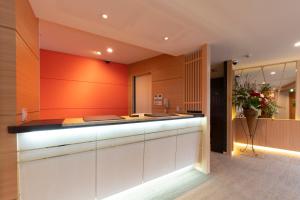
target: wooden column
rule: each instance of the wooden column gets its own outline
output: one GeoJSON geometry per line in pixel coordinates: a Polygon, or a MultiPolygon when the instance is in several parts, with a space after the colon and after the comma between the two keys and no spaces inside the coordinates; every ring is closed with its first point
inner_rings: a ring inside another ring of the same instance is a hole
{"type": "Polygon", "coordinates": [[[233,123],[232,118],[233,120],[232,107],[232,94],[234,77],[234,73],[232,67],[232,61],[227,61],[226,64],[227,64],[225,74],[226,72],[227,80],[227,109],[226,107],[227,113],[227,152],[229,156],[233,155],[230,153],[233,151],[233,147],[234,135],[232,130],[233,128],[233,123]]]}
{"type": "Polygon", "coordinates": [[[202,169],[204,173],[210,173],[210,73],[211,67],[210,60],[211,62],[210,51],[210,46],[206,44],[201,47],[201,95],[202,101],[201,108],[202,106],[202,111],[205,115],[206,123],[204,126],[204,130],[202,135],[202,139],[201,164],[201,169],[202,169]]]}
{"type": "Polygon", "coordinates": [[[296,110],[295,114],[296,116],[296,120],[300,120],[300,61],[297,61],[297,70],[296,85],[296,110]]]}
{"type": "Polygon", "coordinates": [[[15,22],[14,9],[15,5],[14,1],[2,0],[0,2],[0,199],[3,200],[17,199],[17,164],[16,143],[16,139],[14,135],[8,135],[6,130],[7,126],[16,122],[16,62],[15,58],[16,50],[16,42],[15,22]]]}
{"type": "Polygon", "coordinates": [[[37,119],[39,116],[39,53],[38,30],[38,20],[34,15],[28,0],[0,0],[0,200],[12,200],[18,198],[17,162],[17,155],[16,136],[7,133],[7,126],[17,124],[20,120],[21,111],[24,107],[29,113],[29,119],[37,119]]]}

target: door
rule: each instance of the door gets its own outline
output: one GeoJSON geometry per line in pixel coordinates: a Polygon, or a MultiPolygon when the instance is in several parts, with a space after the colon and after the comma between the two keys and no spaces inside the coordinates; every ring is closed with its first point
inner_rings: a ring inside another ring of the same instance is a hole
{"type": "Polygon", "coordinates": [[[221,153],[226,152],[227,144],[227,124],[226,120],[227,120],[227,114],[226,108],[227,104],[226,83],[226,77],[219,77],[221,78],[217,78],[211,79],[211,149],[212,151],[221,153]]]}
{"type": "Polygon", "coordinates": [[[135,87],[134,98],[134,111],[132,112],[139,113],[151,113],[152,111],[152,78],[151,74],[145,74],[147,75],[136,76],[135,79],[134,83],[135,87]]]}

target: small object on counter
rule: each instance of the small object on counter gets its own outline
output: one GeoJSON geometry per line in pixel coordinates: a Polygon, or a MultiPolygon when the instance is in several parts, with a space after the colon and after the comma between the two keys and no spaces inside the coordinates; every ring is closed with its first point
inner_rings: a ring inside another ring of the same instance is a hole
{"type": "Polygon", "coordinates": [[[144,115],[144,116],[151,117],[164,117],[177,116],[176,114],[161,113],[154,113],[148,114],[149,113],[145,114],[144,115]]]}
{"type": "Polygon", "coordinates": [[[203,115],[202,111],[192,111],[188,110],[186,114],[194,115],[195,116],[204,117],[204,113],[203,115]]]}
{"type": "Polygon", "coordinates": [[[98,121],[113,120],[117,120],[124,119],[120,117],[115,115],[103,115],[101,116],[87,116],[83,117],[83,119],[85,122],[94,121],[98,121]]]}
{"type": "Polygon", "coordinates": [[[139,117],[139,114],[130,114],[129,117],[139,117]]]}

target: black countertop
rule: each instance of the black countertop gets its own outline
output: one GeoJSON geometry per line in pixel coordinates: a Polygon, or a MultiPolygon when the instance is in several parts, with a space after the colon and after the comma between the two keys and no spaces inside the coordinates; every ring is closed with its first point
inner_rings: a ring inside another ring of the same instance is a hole
{"type": "Polygon", "coordinates": [[[71,128],[84,127],[98,126],[111,125],[125,124],[130,123],[138,123],[145,122],[162,121],[169,120],[184,119],[189,118],[204,117],[204,115],[199,113],[195,114],[195,113],[190,114],[190,113],[186,114],[182,114],[177,116],[157,117],[135,118],[131,118],[115,120],[93,121],[84,121],[83,118],[65,119],[38,120],[31,121],[15,126],[9,126],[8,128],[8,132],[12,134],[28,132],[35,131],[41,131],[61,129],[71,128]]]}

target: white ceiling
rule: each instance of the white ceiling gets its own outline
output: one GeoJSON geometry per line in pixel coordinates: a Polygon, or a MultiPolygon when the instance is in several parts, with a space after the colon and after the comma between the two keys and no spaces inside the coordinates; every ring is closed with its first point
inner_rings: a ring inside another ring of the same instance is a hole
{"type": "Polygon", "coordinates": [[[162,53],[159,53],[154,51],[131,45],[118,41],[82,31],[64,26],[42,20],[40,20],[40,48],[55,51],[61,52],[88,57],[111,61],[119,63],[128,64],[136,62],[145,59],[153,57],[162,53]],[[105,51],[108,47],[113,48],[114,52],[110,54],[105,51]],[[94,52],[99,51],[103,54],[102,55],[98,55],[94,52]]]}
{"type": "Polygon", "coordinates": [[[184,54],[194,50],[204,43],[212,44],[212,60],[213,64],[229,59],[237,58],[241,61],[240,65],[247,66],[293,59],[300,58],[300,50],[293,47],[294,42],[300,40],[300,28],[299,24],[300,14],[299,10],[300,0],[232,0],[228,1],[222,0],[87,0],[83,1],[75,0],[30,0],[35,13],[39,18],[88,32],[138,46],[173,55],[184,54]],[[101,20],[101,13],[109,14],[109,20],[101,20]],[[248,53],[252,54],[252,58],[243,58],[248,53]],[[168,41],[162,40],[165,35],[169,37],[168,41]]]}

